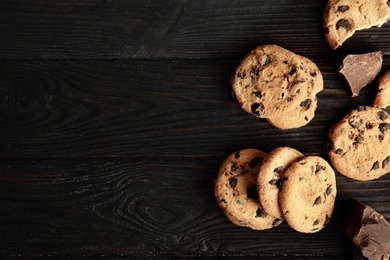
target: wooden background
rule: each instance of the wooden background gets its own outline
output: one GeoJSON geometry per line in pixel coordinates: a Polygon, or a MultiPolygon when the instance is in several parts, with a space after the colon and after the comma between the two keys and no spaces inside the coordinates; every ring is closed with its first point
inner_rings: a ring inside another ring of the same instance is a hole
{"type": "Polygon", "coordinates": [[[143,1],[121,0],[81,0],[41,1],[2,0],[0,7],[0,256],[79,256],[154,257],[159,258],[221,256],[256,258],[347,259],[353,255],[340,229],[347,215],[351,199],[360,199],[390,219],[390,174],[374,181],[360,182],[349,179],[337,173],[338,194],[334,215],[328,226],[319,233],[309,235],[296,232],[284,224],[267,231],[254,231],[232,225],[221,212],[214,197],[213,182],[220,164],[229,153],[248,147],[258,148],[266,152],[283,145],[293,147],[306,154],[319,155],[327,159],[324,142],[328,128],[342,118],[347,110],[357,105],[370,105],[376,92],[376,82],[365,88],[359,97],[352,99],[345,79],[336,71],[344,55],[379,50],[384,54],[383,71],[390,68],[390,24],[359,32],[338,50],[332,51],[327,45],[322,34],[321,17],[326,1],[298,0],[220,0],[147,0],[143,1]],[[298,129],[282,131],[244,112],[230,94],[229,78],[234,68],[246,53],[259,44],[277,44],[313,60],[323,73],[325,88],[318,96],[319,101],[316,116],[310,124],[298,129]]]}

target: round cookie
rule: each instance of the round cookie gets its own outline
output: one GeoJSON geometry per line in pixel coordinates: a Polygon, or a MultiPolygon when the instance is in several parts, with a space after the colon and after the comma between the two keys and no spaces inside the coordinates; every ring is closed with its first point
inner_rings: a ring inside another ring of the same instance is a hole
{"type": "Polygon", "coordinates": [[[307,58],[296,54],[290,51],[276,45],[263,45],[257,47],[247,54],[235,70],[230,81],[234,95],[244,110],[260,118],[265,118],[276,127],[283,129],[297,128],[305,125],[313,119],[317,104],[316,94],[323,89],[323,81],[321,72],[315,64],[307,58]]]}
{"type": "Polygon", "coordinates": [[[317,156],[307,156],[300,160],[291,164],[291,166],[284,172],[282,189],[279,193],[279,205],[285,220],[291,227],[297,231],[305,233],[312,233],[317,232],[324,228],[329,221],[332,215],[337,191],[335,174],[331,166],[323,159],[317,156]]]}
{"type": "Polygon", "coordinates": [[[281,177],[289,166],[294,162],[304,157],[302,153],[292,148],[288,147],[278,147],[270,152],[267,157],[263,162],[260,168],[257,185],[260,202],[263,206],[266,213],[276,218],[282,219],[283,217],[279,207],[278,197],[279,191],[279,187],[281,184],[281,177]]]}
{"type": "Polygon", "coordinates": [[[266,214],[259,201],[256,186],[260,166],[263,160],[267,155],[262,151],[254,149],[244,149],[228,156],[224,161],[220,167],[217,179],[215,180],[214,187],[215,195],[219,205],[229,220],[236,225],[251,228],[257,230],[269,229],[280,224],[282,220],[276,219],[266,214]]]}
{"type": "Polygon", "coordinates": [[[327,141],[327,150],[331,162],[337,171],[346,176],[353,179],[363,181],[374,180],[390,172],[390,117],[383,109],[367,106],[362,106],[351,110],[349,114],[337,124],[329,129],[327,141]]]}
{"type": "Polygon", "coordinates": [[[366,29],[375,26],[380,27],[390,19],[390,8],[389,1],[385,0],[374,0],[376,1],[368,0],[328,0],[328,1],[323,14],[323,24],[325,37],[327,42],[332,49],[336,49],[340,46],[358,30],[366,29]]]}
{"type": "Polygon", "coordinates": [[[374,107],[385,108],[390,105],[390,70],[388,70],[379,78],[378,83],[379,84],[378,88],[378,92],[376,95],[373,105],[374,107]]]}

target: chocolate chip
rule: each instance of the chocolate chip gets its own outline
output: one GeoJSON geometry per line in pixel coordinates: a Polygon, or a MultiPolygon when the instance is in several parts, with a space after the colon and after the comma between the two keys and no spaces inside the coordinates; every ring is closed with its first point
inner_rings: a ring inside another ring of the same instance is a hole
{"type": "Polygon", "coordinates": [[[373,125],[369,122],[368,121],[365,125],[366,129],[372,129],[373,127],[373,125]]]}
{"type": "Polygon", "coordinates": [[[390,124],[388,123],[381,123],[380,125],[379,123],[379,128],[380,132],[384,133],[386,131],[390,129],[390,124]]]}
{"type": "Polygon", "coordinates": [[[273,170],[275,173],[279,173],[283,170],[283,166],[280,166],[278,167],[273,170]]]}
{"type": "Polygon", "coordinates": [[[265,218],[266,216],[266,214],[264,210],[260,208],[258,208],[256,212],[256,217],[265,218]]]}
{"type": "Polygon", "coordinates": [[[384,135],[380,134],[382,135],[378,135],[378,138],[381,143],[384,139],[384,135]]]}
{"type": "Polygon", "coordinates": [[[321,204],[321,197],[317,197],[315,200],[314,204],[312,205],[317,205],[321,204]]]}
{"type": "Polygon", "coordinates": [[[247,198],[248,198],[252,199],[257,200],[259,199],[257,190],[256,185],[253,185],[247,188],[247,198]]]}
{"type": "Polygon", "coordinates": [[[266,58],[264,64],[263,62],[263,66],[270,64],[272,61],[271,57],[270,56],[266,54],[266,58]]]}
{"type": "Polygon", "coordinates": [[[269,184],[273,185],[277,185],[279,181],[278,179],[274,179],[270,181],[269,180],[269,184]]]}
{"type": "Polygon", "coordinates": [[[378,115],[379,119],[383,121],[387,119],[387,115],[386,114],[384,111],[380,111],[379,113],[378,111],[378,115]]]}
{"type": "Polygon", "coordinates": [[[227,203],[228,202],[224,199],[219,200],[223,203],[227,203]]]}
{"type": "Polygon", "coordinates": [[[364,143],[363,142],[363,140],[361,136],[357,136],[355,139],[355,141],[359,143],[360,144],[364,143]]]}
{"type": "Polygon", "coordinates": [[[258,116],[258,117],[263,115],[265,111],[264,111],[265,109],[263,104],[261,103],[254,103],[253,105],[252,103],[251,109],[252,113],[257,116],[258,116]]]}
{"type": "Polygon", "coordinates": [[[382,168],[385,168],[386,166],[390,161],[390,157],[389,156],[384,160],[382,162],[382,168]]]}
{"type": "Polygon", "coordinates": [[[327,225],[330,221],[330,219],[328,215],[326,215],[325,218],[324,225],[323,226],[327,225]]]}
{"type": "Polygon", "coordinates": [[[229,169],[233,172],[237,171],[239,168],[237,164],[237,162],[233,161],[231,165],[231,169],[229,169]]]}
{"type": "Polygon", "coordinates": [[[315,172],[314,173],[316,174],[324,168],[324,167],[320,165],[316,165],[315,172]]]}
{"type": "Polygon", "coordinates": [[[245,71],[243,72],[239,71],[241,72],[237,72],[236,77],[239,78],[244,79],[246,76],[246,72],[245,71]]]}
{"type": "Polygon", "coordinates": [[[390,1],[387,1],[387,4],[390,8],[390,1]]]}
{"type": "Polygon", "coordinates": [[[240,152],[238,152],[240,151],[236,152],[234,157],[237,159],[241,158],[240,157],[240,152]]]}
{"type": "Polygon", "coordinates": [[[309,107],[311,103],[311,99],[307,99],[302,102],[300,104],[301,107],[309,107]]]}
{"type": "Polygon", "coordinates": [[[320,229],[318,228],[314,228],[310,230],[313,232],[314,232],[320,229]]]}
{"type": "Polygon", "coordinates": [[[376,170],[379,169],[379,162],[377,161],[373,164],[372,169],[372,170],[376,170]]]}
{"type": "Polygon", "coordinates": [[[260,99],[262,98],[262,93],[260,92],[252,92],[253,95],[260,99]]]}
{"type": "Polygon", "coordinates": [[[340,7],[339,5],[337,11],[340,12],[344,12],[348,10],[349,10],[349,6],[347,5],[341,5],[340,7]]]}
{"type": "Polygon", "coordinates": [[[340,148],[339,148],[335,150],[335,154],[341,155],[342,153],[343,155],[343,150],[340,148]]]}
{"type": "Polygon", "coordinates": [[[282,221],[283,223],[283,219],[275,219],[272,224],[273,227],[278,226],[282,221]]]}
{"type": "Polygon", "coordinates": [[[237,184],[237,178],[233,177],[232,177],[230,178],[229,179],[229,184],[232,189],[236,189],[235,188],[237,184]]]}
{"type": "Polygon", "coordinates": [[[363,122],[363,120],[358,116],[354,116],[349,119],[349,124],[354,128],[358,128],[363,122]]]}
{"type": "Polygon", "coordinates": [[[313,77],[316,77],[317,75],[317,73],[316,72],[312,72],[309,74],[313,77]]]}
{"type": "Polygon", "coordinates": [[[259,73],[259,68],[256,64],[253,68],[253,72],[257,77],[259,73]]]}
{"type": "Polygon", "coordinates": [[[319,220],[318,219],[314,221],[312,225],[314,226],[319,224],[319,220]]]}
{"type": "Polygon", "coordinates": [[[281,178],[277,183],[277,185],[280,191],[282,190],[284,182],[288,179],[286,178],[281,178]]]}
{"type": "Polygon", "coordinates": [[[252,159],[248,166],[252,169],[253,168],[262,163],[263,159],[258,157],[256,157],[252,159]]]}
{"type": "Polygon", "coordinates": [[[326,195],[329,196],[330,195],[332,191],[332,187],[330,186],[328,186],[326,190],[326,195]]]}
{"type": "Polygon", "coordinates": [[[336,24],[336,30],[341,29],[339,28],[343,28],[348,31],[351,27],[351,23],[348,20],[344,19],[340,19],[336,24]]]}
{"type": "Polygon", "coordinates": [[[296,67],[297,66],[293,65],[290,72],[289,73],[290,77],[291,76],[296,73],[296,67]]]}

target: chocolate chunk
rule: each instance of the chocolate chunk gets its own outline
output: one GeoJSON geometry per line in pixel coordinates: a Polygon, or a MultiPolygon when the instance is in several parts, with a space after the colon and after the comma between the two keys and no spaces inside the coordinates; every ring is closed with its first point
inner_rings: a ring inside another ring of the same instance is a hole
{"type": "Polygon", "coordinates": [[[315,200],[314,204],[312,205],[317,205],[321,204],[321,197],[317,197],[315,200]]]}
{"type": "Polygon", "coordinates": [[[256,212],[256,217],[265,218],[267,216],[264,210],[260,208],[258,208],[256,212]]]}
{"type": "Polygon", "coordinates": [[[382,168],[385,168],[386,166],[390,161],[390,157],[388,156],[387,158],[382,161],[382,168]]]}
{"type": "Polygon", "coordinates": [[[335,153],[339,155],[343,154],[343,150],[340,148],[339,148],[335,150],[335,153]]]}
{"type": "Polygon", "coordinates": [[[300,103],[301,108],[302,107],[309,107],[311,103],[311,99],[307,99],[303,101],[300,103]]]}
{"type": "Polygon", "coordinates": [[[330,186],[328,186],[326,190],[326,195],[329,196],[330,195],[332,191],[332,187],[330,186]]]}
{"type": "Polygon", "coordinates": [[[378,111],[378,115],[379,119],[383,121],[387,119],[387,115],[384,111],[380,111],[379,113],[378,111]]]}
{"type": "Polygon", "coordinates": [[[355,252],[360,254],[355,256],[361,258],[362,256],[368,259],[388,259],[390,255],[390,225],[383,216],[370,207],[360,202],[355,201],[348,221],[345,223],[343,231],[349,239],[354,248],[356,248],[355,252]]]}
{"type": "Polygon", "coordinates": [[[257,116],[259,117],[263,115],[264,113],[264,109],[265,109],[263,104],[261,103],[254,103],[253,105],[252,103],[251,109],[252,113],[257,116]]]}
{"type": "Polygon", "coordinates": [[[340,12],[344,12],[348,10],[349,10],[349,6],[347,5],[341,5],[340,7],[339,5],[337,11],[340,12]]]}
{"type": "Polygon", "coordinates": [[[368,121],[365,125],[366,129],[372,129],[373,125],[369,122],[368,121]]]}
{"type": "Polygon", "coordinates": [[[240,151],[236,152],[234,157],[237,159],[241,158],[240,157],[240,152],[238,152],[240,151]]]}
{"type": "Polygon", "coordinates": [[[349,124],[354,128],[358,128],[363,122],[363,120],[358,116],[354,116],[349,119],[349,124]]]}
{"type": "Polygon", "coordinates": [[[293,65],[289,74],[291,76],[296,73],[296,67],[297,66],[293,65]]]}
{"type": "Polygon", "coordinates": [[[229,179],[229,184],[232,189],[236,189],[235,188],[237,184],[237,178],[233,177],[232,177],[230,178],[229,179]]]}
{"type": "Polygon", "coordinates": [[[346,19],[340,19],[336,24],[336,29],[339,30],[340,28],[344,28],[347,32],[351,27],[351,23],[346,19]]]}
{"type": "Polygon", "coordinates": [[[343,74],[347,80],[351,89],[352,97],[355,97],[359,95],[361,89],[371,83],[376,77],[380,71],[382,67],[383,55],[381,51],[364,54],[352,55],[348,55],[343,61],[342,65],[339,72],[343,74]]]}
{"type": "Polygon", "coordinates": [[[262,93],[260,92],[253,92],[252,94],[258,98],[261,99],[262,97],[262,93]]]}
{"type": "Polygon", "coordinates": [[[379,169],[379,163],[377,160],[373,165],[372,170],[376,170],[379,169]]]}
{"type": "Polygon", "coordinates": [[[276,173],[280,173],[283,169],[283,166],[280,166],[274,169],[275,174],[276,173]]]}
{"type": "Polygon", "coordinates": [[[252,199],[257,200],[259,199],[256,185],[253,185],[247,188],[247,198],[248,198],[252,199]]]}
{"type": "Polygon", "coordinates": [[[390,130],[390,124],[388,123],[381,123],[380,125],[379,123],[379,128],[380,132],[384,133],[385,131],[390,130]]]}

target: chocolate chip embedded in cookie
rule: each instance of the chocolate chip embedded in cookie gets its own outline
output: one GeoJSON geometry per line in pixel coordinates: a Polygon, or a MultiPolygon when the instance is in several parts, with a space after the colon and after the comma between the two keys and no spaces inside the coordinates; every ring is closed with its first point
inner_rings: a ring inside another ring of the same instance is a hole
{"type": "Polygon", "coordinates": [[[282,220],[274,218],[267,214],[264,210],[259,201],[256,185],[260,166],[263,160],[267,155],[262,151],[254,149],[244,149],[228,156],[221,165],[218,175],[214,185],[215,195],[219,205],[229,220],[236,225],[247,227],[257,230],[269,229],[280,224],[282,220]]]}
{"type": "Polygon", "coordinates": [[[279,219],[283,218],[281,211],[280,211],[278,198],[279,192],[279,187],[282,185],[283,179],[281,178],[283,174],[292,163],[304,157],[302,153],[292,148],[288,147],[278,147],[270,152],[267,157],[263,162],[260,168],[257,184],[260,202],[263,205],[265,212],[274,217],[279,219]]]}
{"type": "Polygon", "coordinates": [[[373,104],[374,107],[385,108],[390,105],[390,70],[388,71],[387,71],[379,78],[378,82],[379,86],[378,87],[378,91],[373,104]]]}
{"type": "Polygon", "coordinates": [[[330,220],[332,215],[337,191],[335,174],[331,166],[323,158],[316,156],[307,156],[296,162],[292,163],[290,167],[285,172],[283,178],[284,179],[281,191],[279,193],[279,202],[281,211],[285,220],[291,227],[297,231],[305,233],[314,233],[319,231],[325,227],[330,220]]]}
{"type": "Polygon", "coordinates": [[[389,1],[385,0],[377,0],[373,1],[369,0],[362,0],[358,1],[354,0],[328,0],[328,1],[323,14],[323,24],[325,37],[329,45],[333,50],[340,46],[358,30],[366,29],[375,26],[380,27],[390,19],[390,8],[389,1]]]}
{"type": "Polygon", "coordinates": [[[390,172],[390,117],[383,109],[367,106],[361,106],[351,110],[349,114],[337,124],[329,129],[327,141],[327,151],[332,164],[338,172],[350,178],[363,181],[374,180],[390,172]]]}
{"type": "Polygon", "coordinates": [[[323,89],[323,81],[321,72],[315,64],[307,58],[293,53],[283,48],[276,45],[262,45],[249,52],[235,70],[231,79],[232,91],[243,109],[249,113],[261,118],[265,118],[276,127],[283,129],[297,128],[306,125],[313,119],[317,104],[316,94],[323,89]]]}

